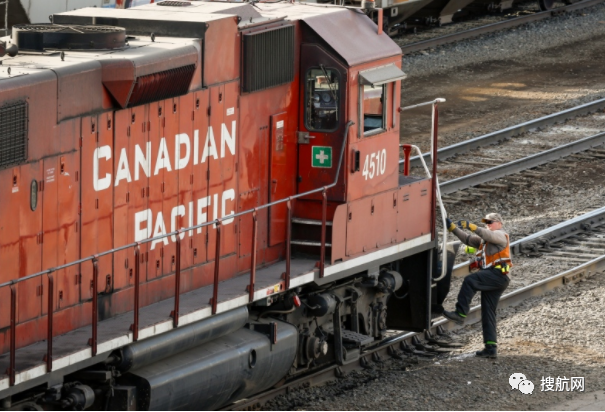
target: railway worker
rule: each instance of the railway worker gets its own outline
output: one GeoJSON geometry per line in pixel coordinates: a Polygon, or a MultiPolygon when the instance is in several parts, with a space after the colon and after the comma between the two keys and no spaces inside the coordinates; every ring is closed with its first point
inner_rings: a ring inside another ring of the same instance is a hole
{"type": "Polygon", "coordinates": [[[488,228],[481,228],[469,221],[459,221],[457,226],[447,217],[446,222],[448,230],[458,237],[467,246],[467,250],[476,248],[475,260],[471,264],[471,268],[479,268],[480,270],[467,276],[464,280],[458,295],[455,311],[443,311],[445,317],[459,324],[463,324],[466,316],[469,312],[472,299],[477,292],[481,291],[481,310],[483,334],[485,345],[483,350],[476,352],[476,356],[490,358],[497,358],[497,331],[496,310],[501,295],[510,283],[509,272],[512,266],[509,236],[503,229],[503,221],[499,213],[489,213],[481,221],[486,224],[488,228]],[[467,229],[475,234],[469,234],[461,229],[467,229]]]}

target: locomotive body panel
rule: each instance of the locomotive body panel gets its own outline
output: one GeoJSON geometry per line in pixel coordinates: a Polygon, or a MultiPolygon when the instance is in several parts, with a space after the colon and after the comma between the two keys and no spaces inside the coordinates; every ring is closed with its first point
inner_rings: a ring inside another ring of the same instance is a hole
{"type": "MultiPolygon", "coordinates": [[[[377,35],[371,20],[348,10],[279,3],[257,5],[198,2],[182,8],[151,5],[132,10],[84,9],[52,16],[56,24],[111,24],[126,27],[128,45],[114,50],[70,50],[25,54],[2,61],[14,70],[11,76],[0,73],[0,101],[27,101],[27,155],[0,170],[0,203],[0,263],[3,267],[0,291],[0,369],[7,363],[9,376],[0,380],[0,398],[19,393],[20,388],[46,379],[52,369],[62,377],[95,363],[114,362],[110,352],[136,341],[179,331],[181,327],[245,305],[253,311],[250,334],[262,333],[276,323],[257,314],[274,304],[287,322],[311,322],[287,304],[297,294],[314,294],[317,286],[334,283],[333,292],[343,294],[352,275],[371,280],[359,287],[370,312],[359,331],[374,340],[384,333],[388,292],[376,293],[378,277],[406,256],[431,256],[435,243],[430,234],[431,179],[398,183],[400,54],[387,36],[377,35]],[[371,47],[361,44],[342,29],[353,24],[371,47]],[[11,300],[16,300],[17,316],[11,314],[11,300]],[[302,245],[301,253],[293,254],[293,245],[302,245]],[[9,357],[18,351],[17,365],[9,357]],[[327,16],[337,24],[326,27],[327,16]],[[42,275],[18,281],[41,271],[42,275]]],[[[311,360],[293,355],[300,342],[311,336],[294,337],[279,370],[292,363],[296,374],[311,366],[311,360]]],[[[271,365],[271,351],[259,351],[259,364],[271,365]]],[[[332,313],[322,316],[320,324],[331,327],[332,313]]],[[[210,364],[200,363],[200,373],[214,373],[210,364]]],[[[421,268],[420,278],[429,277],[430,266],[421,268]]],[[[394,288],[398,274],[393,279],[384,289],[394,288]]]]}

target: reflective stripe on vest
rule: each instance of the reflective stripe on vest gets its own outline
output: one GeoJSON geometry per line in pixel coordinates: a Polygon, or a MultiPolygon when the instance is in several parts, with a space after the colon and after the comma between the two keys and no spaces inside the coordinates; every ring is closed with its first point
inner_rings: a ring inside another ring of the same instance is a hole
{"type": "Polygon", "coordinates": [[[487,243],[482,243],[480,249],[476,254],[483,270],[490,267],[496,262],[502,262],[508,264],[509,268],[513,266],[511,257],[509,235],[505,234],[507,240],[507,244],[505,248],[501,251],[495,254],[487,256],[485,253],[487,243]]]}

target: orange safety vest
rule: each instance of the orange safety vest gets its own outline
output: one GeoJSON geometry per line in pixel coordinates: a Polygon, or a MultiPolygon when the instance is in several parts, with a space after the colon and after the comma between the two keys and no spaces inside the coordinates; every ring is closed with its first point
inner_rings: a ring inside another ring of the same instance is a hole
{"type": "Polygon", "coordinates": [[[513,266],[511,257],[510,248],[510,243],[508,234],[505,234],[507,240],[507,244],[505,248],[501,251],[495,254],[491,255],[486,255],[485,252],[487,243],[482,243],[479,250],[476,254],[477,260],[482,269],[486,269],[493,266],[496,268],[501,270],[503,274],[508,274],[512,266],[513,266]]]}

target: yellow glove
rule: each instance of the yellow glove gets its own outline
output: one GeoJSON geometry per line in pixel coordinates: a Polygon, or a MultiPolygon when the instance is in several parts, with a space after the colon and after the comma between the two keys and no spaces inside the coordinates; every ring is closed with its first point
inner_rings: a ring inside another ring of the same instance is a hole
{"type": "Polygon", "coordinates": [[[458,224],[459,227],[463,229],[468,229],[474,232],[477,228],[477,225],[467,221],[459,221],[458,224]]]}
{"type": "Polygon", "coordinates": [[[465,253],[470,254],[476,254],[477,250],[476,248],[470,246],[466,246],[464,250],[465,250],[465,253]]]}

